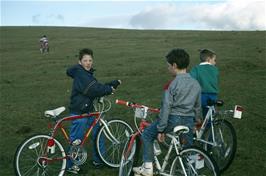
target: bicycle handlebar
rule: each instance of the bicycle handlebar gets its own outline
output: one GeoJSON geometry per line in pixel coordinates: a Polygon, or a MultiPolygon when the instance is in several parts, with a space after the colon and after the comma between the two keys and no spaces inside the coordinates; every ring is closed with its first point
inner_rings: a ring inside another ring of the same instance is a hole
{"type": "MultiPolygon", "coordinates": [[[[146,107],[146,106],[138,104],[131,102],[126,101],[117,99],[115,103],[121,105],[123,105],[134,108],[141,108],[146,107]]],[[[161,110],[157,108],[153,108],[147,107],[148,109],[148,111],[155,113],[159,113],[160,111],[161,110]]]]}

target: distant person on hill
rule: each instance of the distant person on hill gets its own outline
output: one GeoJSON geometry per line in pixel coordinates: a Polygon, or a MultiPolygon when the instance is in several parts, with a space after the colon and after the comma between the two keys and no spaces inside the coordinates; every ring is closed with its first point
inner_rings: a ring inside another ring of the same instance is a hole
{"type": "Polygon", "coordinates": [[[184,145],[186,147],[192,145],[193,141],[193,137],[194,119],[197,119],[201,117],[201,108],[200,99],[201,91],[199,83],[194,79],[187,72],[187,68],[189,64],[189,55],[185,50],[176,48],[172,50],[166,55],[166,59],[169,73],[175,78],[171,82],[167,83],[164,87],[163,96],[161,104],[159,118],[146,128],[142,134],[143,148],[143,165],[139,167],[134,167],[133,171],[135,175],[148,176],[153,176],[154,147],[153,149],[154,140],[157,139],[161,142],[164,141],[165,133],[172,132],[175,126],[180,125],[185,125],[190,129],[188,133],[184,134],[184,138],[186,142],[184,145]]]}
{"type": "Polygon", "coordinates": [[[190,72],[191,76],[197,80],[201,86],[202,91],[201,96],[201,101],[202,107],[203,119],[206,115],[208,110],[207,105],[208,101],[216,101],[217,99],[217,95],[219,90],[218,86],[218,82],[219,72],[217,67],[216,66],[216,54],[214,51],[207,49],[203,49],[201,50],[200,51],[200,64],[192,68],[190,72]]]}
{"type": "MultiPolygon", "coordinates": [[[[79,59],[78,64],[71,67],[67,69],[67,75],[73,79],[72,90],[69,109],[71,115],[78,115],[86,113],[89,113],[93,111],[93,100],[98,97],[100,97],[111,94],[118,86],[122,82],[119,80],[114,80],[109,83],[105,84],[99,83],[93,75],[94,71],[93,66],[93,50],[86,48],[79,51],[79,59]]],[[[70,129],[70,140],[71,144],[75,145],[79,145],[79,140],[83,139],[85,131],[93,122],[94,118],[84,118],[72,121],[70,129]]],[[[92,139],[94,143],[93,148],[93,153],[92,157],[94,166],[98,167],[102,165],[102,162],[98,155],[95,142],[100,125],[98,124],[93,128],[92,134],[93,134],[92,139]]],[[[70,159],[68,159],[67,164],[67,171],[77,174],[79,170],[80,170],[78,166],[74,165],[70,159]]],[[[105,149],[103,141],[100,138],[100,150],[104,152],[105,149]]]]}
{"type": "Polygon", "coordinates": [[[41,53],[48,52],[49,52],[49,48],[48,39],[46,35],[43,35],[39,41],[40,41],[40,51],[41,53]]]}

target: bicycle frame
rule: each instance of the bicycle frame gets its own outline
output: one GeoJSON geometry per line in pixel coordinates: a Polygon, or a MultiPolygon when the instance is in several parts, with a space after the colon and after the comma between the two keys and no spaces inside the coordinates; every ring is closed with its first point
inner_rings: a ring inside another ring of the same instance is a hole
{"type": "MultiPolygon", "coordinates": [[[[171,142],[167,152],[163,160],[162,166],[160,163],[156,155],[155,154],[154,159],[155,165],[156,167],[159,172],[160,175],[168,176],[172,176],[169,174],[165,173],[166,166],[168,165],[168,161],[170,156],[172,152],[173,147],[174,148],[177,155],[183,171],[184,171],[185,175],[186,174],[184,165],[182,159],[181,159],[179,151],[178,146],[180,146],[179,138],[177,138],[174,136],[170,134],[166,134],[167,136],[171,138],[171,142]]],[[[135,140],[137,136],[141,135],[141,131],[143,131],[148,125],[149,127],[149,123],[144,120],[143,119],[140,123],[140,126],[139,130],[131,136],[128,148],[126,155],[127,157],[129,154],[129,152],[133,146],[135,140]]]]}
{"type": "MultiPolygon", "coordinates": [[[[193,139],[195,140],[209,145],[216,146],[217,146],[217,143],[215,137],[214,123],[215,119],[214,116],[217,114],[227,114],[235,112],[232,110],[225,110],[221,113],[216,111],[215,106],[213,105],[211,106],[207,106],[208,110],[208,111],[204,120],[200,128],[198,129],[196,129],[196,138],[193,139]],[[208,142],[210,141],[209,139],[207,140],[202,139],[204,133],[206,129],[208,123],[210,123],[211,133],[211,137],[213,142],[208,142]]],[[[223,136],[221,132],[220,130],[220,135],[223,136]]],[[[222,138],[223,140],[223,137],[222,138]]]]}
{"type": "Polygon", "coordinates": [[[196,138],[193,138],[197,141],[198,141],[208,144],[215,146],[217,145],[215,139],[214,129],[213,125],[214,119],[213,115],[214,115],[216,111],[214,106],[206,106],[208,107],[208,111],[204,120],[199,130],[196,129],[196,138]],[[204,133],[206,129],[207,125],[209,122],[210,120],[210,125],[212,136],[212,141],[214,142],[210,142],[202,139],[204,133]]]}
{"type": "Polygon", "coordinates": [[[180,146],[179,138],[178,136],[174,136],[168,133],[166,135],[171,138],[171,142],[169,146],[168,150],[163,160],[162,166],[160,163],[156,155],[154,157],[155,161],[155,165],[158,170],[160,175],[168,176],[172,176],[169,174],[165,173],[165,170],[168,163],[169,157],[171,153],[173,148],[174,148],[183,171],[184,171],[185,175],[186,175],[185,169],[182,159],[181,159],[179,150],[178,146],[180,146]]]}
{"type": "Polygon", "coordinates": [[[53,128],[51,132],[51,137],[54,138],[58,129],[59,128],[60,128],[65,138],[68,141],[69,145],[71,141],[70,140],[66,132],[66,131],[62,125],[63,122],[68,121],[72,121],[78,119],[88,118],[92,118],[95,117],[95,118],[92,124],[87,130],[85,134],[83,139],[82,140],[80,145],[83,146],[84,144],[87,140],[92,130],[99,121],[106,127],[108,136],[114,141],[117,143],[119,143],[119,142],[111,133],[106,122],[102,119],[101,120],[102,113],[98,112],[94,112],[94,113],[78,115],[67,117],[63,118],[58,121],[57,122],[53,128]]]}
{"type": "MultiPolygon", "coordinates": [[[[129,147],[127,148],[131,149],[133,146],[135,140],[137,136],[140,136],[142,132],[146,127],[150,125],[151,124],[146,121],[147,120],[142,119],[139,125],[140,126],[138,130],[133,134],[132,134],[130,138],[129,147]]],[[[127,153],[128,155],[128,152],[127,153]]]]}
{"type": "MultiPolygon", "coordinates": [[[[167,133],[166,135],[171,138],[171,143],[168,149],[167,153],[164,158],[162,165],[160,163],[156,155],[154,155],[155,164],[157,169],[158,169],[160,175],[168,176],[172,176],[171,175],[164,172],[166,167],[168,163],[169,157],[172,151],[173,147],[174,147],[183,171],[184,171],[185,174],[185,168],[182,159],[181,159],[179,150],[178,146],[180,146],[179,138],[178,136],[174,136],[170,134],[167,133]]],[[[135,140],[137,136],[140,136],[143,131],[146,127],[150,125],[145,119],[141,119],[141,122],[139,123],[139,127],[135,133],[131,135],[130,140],[128,147],[128,151],[126,153],[126,157],[128,157],[130,151],[133,146],[135,140]]],[[[153,109],[143,105],[133,104],[135,103],[126,102],[122,100],[117,100],[116,103],[132,107],[133,108],[143,108],[145,112],[144,114],[144,118],[146,118],[147,114],[147,111],[158,113],[160,112],[159,109],[153,109]]]]}

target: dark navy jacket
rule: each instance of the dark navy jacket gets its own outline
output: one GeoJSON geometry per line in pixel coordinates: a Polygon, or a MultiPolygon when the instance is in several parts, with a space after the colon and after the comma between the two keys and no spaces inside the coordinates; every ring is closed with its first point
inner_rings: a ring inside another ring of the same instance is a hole
{"type": "Polygon", "coordinates": [[[78,114],[87,113],[91,112],[93,109],[93,100],[97,97],[101,97],[105,95],[108,95],[112,93],[112,89],[110,85],[104,84],[99,83],[93,75],[93,70],[88,71],[84,69],[81,65],[77,64],[67,69],[67,75],[71,77],[73,80],[72,91],[70,99],[70,103],[69,110],[70,108],[70,113],[78,114]]]}

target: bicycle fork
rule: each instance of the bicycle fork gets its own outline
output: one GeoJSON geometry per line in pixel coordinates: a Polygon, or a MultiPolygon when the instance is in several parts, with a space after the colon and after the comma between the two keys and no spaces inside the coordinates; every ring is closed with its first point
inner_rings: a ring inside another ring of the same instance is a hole
{"type": "Polygon", "coordinates": [[[116,144],[120,144],[119,140],[116,139],[112,134],[106,122],[107,121],[105,121],[102,119],[100,119],[100,121],[105,127],[104,131],[105,135],[110,141],[114,141],[116,144]]]}

